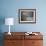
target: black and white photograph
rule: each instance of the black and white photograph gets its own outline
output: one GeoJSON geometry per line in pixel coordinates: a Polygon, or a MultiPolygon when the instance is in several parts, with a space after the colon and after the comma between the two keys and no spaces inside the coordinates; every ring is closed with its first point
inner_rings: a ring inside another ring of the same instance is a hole
{"type": "Polygon", "coordinates": [[[35,23],[36,21],[36,9],[19,9],[19,22],[22,23],[35,23]]]}

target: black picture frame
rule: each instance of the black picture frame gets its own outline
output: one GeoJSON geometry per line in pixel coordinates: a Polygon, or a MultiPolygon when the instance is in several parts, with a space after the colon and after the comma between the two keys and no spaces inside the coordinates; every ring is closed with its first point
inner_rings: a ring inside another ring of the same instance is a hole
{"type": "Polygon", "coordinates": [[[19,9],[19,15],[18,13],[19,17],[19,23],[36,23],[36,9],[19,9]]]}

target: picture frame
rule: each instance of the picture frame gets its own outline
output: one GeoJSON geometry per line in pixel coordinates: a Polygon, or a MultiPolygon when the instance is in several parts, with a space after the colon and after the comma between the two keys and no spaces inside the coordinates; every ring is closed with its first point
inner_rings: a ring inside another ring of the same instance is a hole
{"type": "Polygon", "coordinates": [[[18,13],[19,17],[19,23],[36,23],[36,9],[19,9],[19,15],[18,13]]]}

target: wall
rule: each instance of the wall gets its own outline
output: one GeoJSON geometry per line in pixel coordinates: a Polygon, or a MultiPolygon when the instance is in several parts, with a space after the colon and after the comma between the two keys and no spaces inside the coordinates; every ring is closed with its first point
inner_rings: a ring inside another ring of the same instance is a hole
{"type": "MultiPolygon", "coordinates": [[[[44,0],[45,1],[35,0],[1,0],[1,15],[0,16],[5,17],[5,18],[8,17],[13,17],[15,20],[15,24],[11,29],[11,31],[39,31],[43,32],[46,31],[46,25],[45,27],[46,21],[45,22],[46,16],[46,5],[45,7],[46,1],[44,0]],[[28,9],[32,9],[35,8],[36,10],[36,24],[19,24],[18,21],[18,9],[23,9],[21,8],[25,9],[24,8],[28,9]],[[14,29],[13,30],[13,28],[14,28],[14,29]]],[[[6,29],[9,28],[5,25],[3,25],[1,30],[3,31],[1,32],[9,31],[6,29]],[[8,28],[6,28],[6,27],[7,27],[8,28]]]]}
{"type": "MultiPolygon", "coordinates": [[[[43,33],[45,35],[46,35],[45,31],[46,33],[46,20],[45,22],[46,18],[46,0],[41,0],[43,1],[39,0],[0,0],[0,18],[2,18],[13,17],[15,19],[15,23],[14,26],[11,26],[11,30],[12,32],[16,31],[14,32],[22,31],[20,32],[31,31],[29,32],[33,31],[32,32],[38,31],[39,33],[39,31],[43,33]],[[31,9],[36,8],[36,24],[19,24],[18,21],[18,9],[23,9],[21,8],[25,9],[25,8],[27,9],[31,9]]],[[[6,32],[7,31],[8,33],[8,26],[7,26],[4,24],[0,24],[0,31],[2,32],[6,32]]],[[[46,42],[44,40],[45,44],[46,44],[46,42]]],[[[46,40],[46,39],[45,38],[45,40],[46,40]]]]}

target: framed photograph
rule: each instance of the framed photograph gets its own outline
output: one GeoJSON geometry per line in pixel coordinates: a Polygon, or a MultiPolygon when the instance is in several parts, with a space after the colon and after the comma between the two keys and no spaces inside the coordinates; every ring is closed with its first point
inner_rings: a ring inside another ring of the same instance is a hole
{"type": "Polygon", "coordinates": [[[19,17],[19,23],[36,23],[36,9],[19,9],[19,15],[18,13],[19,17]]]}

